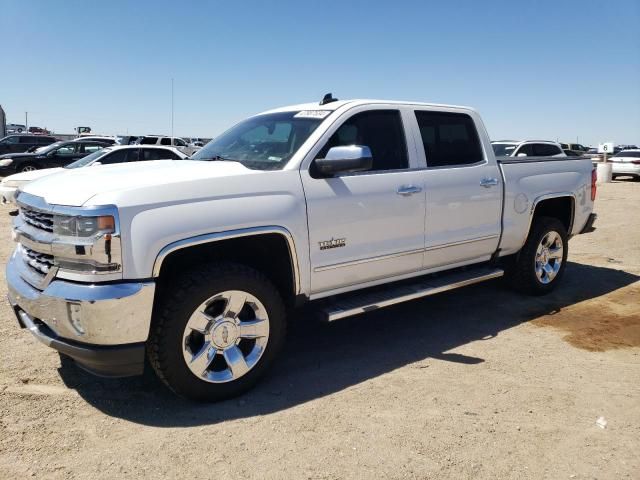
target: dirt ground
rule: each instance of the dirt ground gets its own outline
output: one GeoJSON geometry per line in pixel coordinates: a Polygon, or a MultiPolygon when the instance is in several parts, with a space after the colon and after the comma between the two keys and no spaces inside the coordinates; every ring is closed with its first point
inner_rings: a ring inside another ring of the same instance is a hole
{"type": "MultiPolygon", "coordinates": [[[[536,299],[512,293],[498,280],[326,325],[319,324],[301,311],[291,326],[287,347],[270,375],[256,389],[239,399],[211,405],[193,404],[174,397],[149,374],[139,378],[104,381],[82,372],[19,328],[5,299],[0,307],[0,478],[184,478],[337,479],[341,478],[480,479],[620,479],[640,477],[640,182],[620,181],[599,187],[597,232],[572,239],[564,284],[551,295],[536,299]],[[607,420],[605,429],[595,424],[599,416],[607,420]]],[[[12,249],[7,208],[0,209],[0,259],[3,264],[12,249]]],[[[3,268],[0,295],[6,297],[3,268]]]]}

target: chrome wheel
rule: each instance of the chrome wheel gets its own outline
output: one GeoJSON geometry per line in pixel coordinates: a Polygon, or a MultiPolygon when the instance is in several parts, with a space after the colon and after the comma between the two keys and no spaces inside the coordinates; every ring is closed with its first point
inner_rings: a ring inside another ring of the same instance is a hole
{"type": "Polygon", "coordinates": [[[22,172],[26,172],[35,171],[36,169],[35,167],[30,165],[25,165],[21,170],[22,172]]]}
{"type": "Polygon", "coordinates": [[[265,307],[255,296],[243,291],[232,290],[222,292],[210,298],[201,304],[190,317],[184,330],[182,347],[184,359],[190,371],[200,379],[213,383],[223,383],[233,381],[243,376],[257,364],[265,351],[269,337],[269,320],[265,307]]]}
{"type": "Polygon", "coordinates": [[[564,249],[562,237],[556,231],[549,231],[542,239],[537,248],[535,258],[535,272],[538,279],[542,284],[548,284],[552,282],[560,270],[562,264],[564,249]]]}

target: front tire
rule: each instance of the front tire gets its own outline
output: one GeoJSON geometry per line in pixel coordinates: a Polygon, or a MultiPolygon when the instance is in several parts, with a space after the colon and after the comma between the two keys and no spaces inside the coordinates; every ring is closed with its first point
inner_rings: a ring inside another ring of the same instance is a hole
{"type": "Polygon", "coordinates": [[[521,292],[536,295],[543,295],[549,293],[556,288],[564,273],[568,252],[568,237],[565,227],[558,219],[549,217],[538,217],[534,220],[525,244],[516,257],[511,277],[515,289],[521,292]]]}
{"type": "Polygon", "coordinates": [[[33,171],[37,170],[37,167],[35,165],[31,164],[26,164],[22,166],[19,171],[22,173],[27,172],[33,171]]]}
{"type": "Polygon", "coordinates": [[[274,360],[284,340],[286,328],[285,308],[279,292],[271,282],[258,271],[240,264],[223,263],[206,265],[182,274],[167,288],[156,306],[147,350],[150,363],[163,382],[178,395],[197,401],[218,401],[236,396],[253,387],[274,360]]]}

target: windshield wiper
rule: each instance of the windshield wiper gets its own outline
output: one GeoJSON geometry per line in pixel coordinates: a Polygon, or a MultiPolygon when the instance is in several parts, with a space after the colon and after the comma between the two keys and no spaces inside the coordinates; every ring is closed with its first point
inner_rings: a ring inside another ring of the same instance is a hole
{"type": "Polygon", "coordinates": [[[221,156],[222,155],[214,155],[214,156],[206,158],[200,158],[195,160],[208,161],[235,161],[237,162],[238,160],[233,159],[221,156]]]}

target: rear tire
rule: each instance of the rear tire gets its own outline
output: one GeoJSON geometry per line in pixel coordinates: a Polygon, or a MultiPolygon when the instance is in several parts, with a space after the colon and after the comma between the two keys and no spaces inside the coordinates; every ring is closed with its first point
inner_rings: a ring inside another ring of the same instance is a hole
{"type": "Polygon", "coordinates": [[[34,171],[38,169],[37,168],[35,165],[31,164],[25,164],[20,167],[19,172],[23,173],[24,172],[34,171]]]}
{"type": "Polygon", "coordinates": [[[549,293],[556,288],[564,273],[568,251],[568,236],[564,226],[557,218],[541,217],[535,218],[524,246],[516,256],[510,275],[513,287],[520,292],[535,295],[543,295],[549,293]]]}
{"type": "Polygon", "coordinates": [[[275,358],[284,341],[286,328],[285,308],[278,290],[262,273],[243,265],[228,263],[216,263],[196,268],[177,277],[163,292],[155,308],[147,351],[150,363],[162,381],[178,395],[197,401],[219,401],[239,395],[254,386],[275,358]]]}

